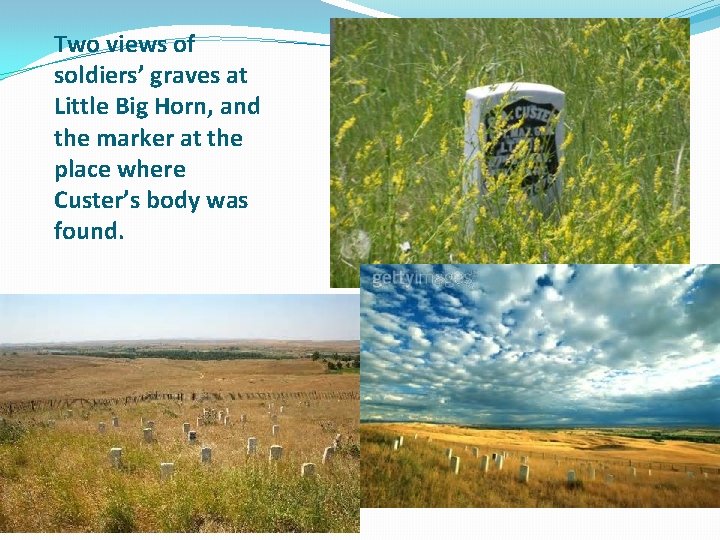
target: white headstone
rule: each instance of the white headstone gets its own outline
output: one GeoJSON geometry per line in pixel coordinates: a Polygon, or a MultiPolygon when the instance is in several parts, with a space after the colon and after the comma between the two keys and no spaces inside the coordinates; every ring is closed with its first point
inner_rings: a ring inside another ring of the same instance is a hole
{"type": "Polygon", "coordinates": [[[277,436],[279,434],[280,430],[280,426],[278,425],[273,425],[272,428],[272,432],[273,436],[277,436]]]}
{"type": "Polygon", "coordinates": [[[195,431],[189,431],[187,434],[188,438],[188,442],[191,444],[193,444],[197,442],[197,432],[195,431]]]}
{"type": "Polygon", "coordinates": [[[249,437],[247,441],[247,454],[255,454],[257,450],[257,438],[253,437],[249,437]]]}
{"type": "Polygon", "coordinates": [[[272,461],[279,460],[282,456],[283,451],[283,447],[279,445],[273,445],[270,447],[269,460],[272,461]]]}
{"type": "Polygon", "coordinates": [[[284,411],[284,406],[280,406],[280,413],[282,414],[284,411]]]}
{"type": "Polygon", "coordinates": [[[241,414],[240,418],[240,422],[242,423],[246,423],[246,416],[245,414],[241,414]]]}
{"type": "Polygon", "coordinates": [[[188,422],[184,422],[183,425],[183,433],[185,434],[189,433],[190,429],[190,423],[188,422]]]}
{"type": "Polygon", "coordinates": [[[119,427],[119,418],[117,417],[112,417],[112,426],[115,428],[119,427]]]}
{"type": "Polygon", "coordinates": [[[196,427],[201,427],[204,423],[204,422],[203,418],[199,417],[197,417],[196,422],[196,427]]]}
{"type": "Polygon", "coordinates": [[[530,472],[529,465],[525,464],[521,464],[519,470],[519,481],[522,483],[528,483],[529,480],[529,476],[530,472]]]}
{"type": "Polygon", "coordinates": [[[326,447],[324,451],[322,460],[322,464],[326,464],[333,460],[333,456],[334,458],[335,449],[332,447],[326,447]]]}
{"type": "Polygon", "coordinates": [[[417,440],[418,438],[418,436],[417,432],[414,436],[414,439],[417,440]]]}
{"type": "Polygon", "coordinates": [[[144,441],[149,443],[153,442],[153,429],[148,427],[149,428],[144,428],[143,431],[144,441]]]}
{"type": "Polygon", "coordinates": [[[161,480],[167,480],[173,475],[174,471],[174,463],[160,463],[161,480]]]}
{"type": "Polygon", "coordinates": [[[404,442],[404,438],[403,436],[399,436],[399,446],[402,447],[404,442]]]}
{"type": "Polygon", "coordinates": [[[230,418],[227,414],[225,417],[224,415],[223,422],[225,426],[231,425],[230,424],[230,418]]]}
{"type": "Polygon", "coordinates": [[[301,467],[301,476],[304,477],[314,477],[315,475],[316,468],[314,463],[303,463],[301,467]]]}
{"type": "Polygon", "coordinates": [[[67,419],[68,418],[72,418],[73,416],[73,410],[68,409],[66,412],[67,419]]]}
{"type": "Polygon", "coordinates": [[[452,448],[446,448],[445,451],[446,456],[449,460],[452,456],[452,448]]]}
{"type": "Polygon", "coordinates": [[[452,456],[450,459],[450,467],[454,474],[458,474],[459,472],[460,458],[457,456],[452,456]]]}
{"type": "Polygon", "coordinates": [[[488,455],[482,455],[480,463],[480,467],[481,471],[485,473],[488,472],[490,460],[488,455]]]}
{"type": "MultiPolygon", "coordinates": [[[[535,165],[522,181],[522,185],[529,197],[541,211],[546,212],[559,198],[562,191],[562,176],[557,174],[564,138],[564,128],[562,117],[565,104],[565,94],[558,89],[545,84],[514,82],[509,82],[469,89],[465,94],[470,108],[465,127],[465,157],[469,167],[469,172],[463,182],[463,192],[468,193],[473,185],[478,185],[481,197],[487,192],[479,160],[484,160],[491,175],[509,171],[513,166],[511,156],[513,150],[520,141],[527,140],[531,151],[536,143],[540,145],[540,152],[530,156],[535,165]],[[498,117],[503,118],[504,125],[498,134],[498,117]],[[479,139],[480,132],[485,140],[479,139]]],[[[472,232],[477,211],[471,206],[472,210],[467,216],[467,233],[472,232]]]]}
{"type": "Polygon", "coordinates": [[[527,464],[528,462],[528,456],[521,456],[521,464],[527,464]]]}
{"type": "Polygon", "coordinates": [[[202,448],[201,449],[201,463],[210,463],[211,461],[212,450],[208,447],[204,447],[202,448]]]}
{"type": "Polygon", "coordinates": [[[595,480],[596,476],[596,469],[592,467],[590,467],[589,470],[589,479],[591,480],[595,480]]]}
{"type": "Polygon", "coordinates": [[[495,462],[497,470],[502,470],[503,468],[504,461],[504,457],[502,454],[498,454],[495,462]]]}
{"type": "Polygon", "coordinates": [[[471,451],[474,458],[477,458],[479,455],[479,450],[477,447],[473,447],[471,451]]]}
{"type": "Polygon", "coordinates": [[[569,470],[567,473],[567,483],[570,485],[575,484],[576,480],[576,475],[574,470],[569,470]]]}
{"type": "Polygon", "coordinates": [[[111,448],[109,453],[112,466],[115,468],[122,468],[122,448],[111,448]]]}
{"type": "Polygon", "coordinates": [[[393,450],[398,450],[400,445],[399,444],[399,440],[397,439],[396,438],[393,442],[393,450]]]}
{"type": "Polygon", "coordinates": [[[652,469],[648,469],[648,476],[652,476],[652,469]]]}
{"type": "Polygon", "coordinates": [[[106,429],[106,425],[105,422],[99,422],[98,427],[99,434],[100,433],[105,433],[106,429]]]}
{"type": "Polygon", "coordinates": [[[631,476],[636,477],[637,475],[637,471],[636,467],[630,467],[630,472],[631,476]]]}

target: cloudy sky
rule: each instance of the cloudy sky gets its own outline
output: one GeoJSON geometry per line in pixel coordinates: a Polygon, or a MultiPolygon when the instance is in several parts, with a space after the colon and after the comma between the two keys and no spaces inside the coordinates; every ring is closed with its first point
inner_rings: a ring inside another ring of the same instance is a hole
{"type": "Polygon", "coordinates": [[[362,420],[397,420],[506,425],[525,425],[720,424],[720,266],[542,265],[377,266],[363,265],[361,275],[362,420]]]}
{"type": "Polygon", "coordinates": [[[357,340],[359,329],[359,308],[357,294],[322,295],[0,295],[0,343],[28,343],[99,340],[181,339],[264,339],[357,340]]]}

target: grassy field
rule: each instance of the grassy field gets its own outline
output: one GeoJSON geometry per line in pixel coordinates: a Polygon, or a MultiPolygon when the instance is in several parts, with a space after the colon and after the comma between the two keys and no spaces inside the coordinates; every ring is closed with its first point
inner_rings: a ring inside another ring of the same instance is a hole
{"type": "Polygon", "coordinates": [[[427,424],[368,424],[361,427],[362,449],[363,507],[717,507],[720,500],[720,445],[673,440],[664,442],[624,437],[612,429],[540,430],[511,430],[479,429],[427,424]],[[508,452],[501,471],[492,465],[486,474],[480,470],[480,456],[508,452]],[[448,447],[460,460],[459,474],[455,475],[450,469],[445,452],[448,447]],[[519,483],[519,468],[524,457],[530,469],[529,483],[519,483]],[[403,435],[403,447],[393,450],[393,441],[403,435]],[[568,485],[567,474],[572,469],[576,475],[576,482],[568,485]],[[478,448],[479,458],[474,457],[472,448],[478,448]]]}
{"type": "Polygon", "coordinates": [[[471,262],[477,263],[608,262],[680,263],[689,261],[689,25],[687,19],[600,20],[560,19],[394,20],[351,19],[335,21],[331,71],[331,286],[357,288],[359,263],[404,263],[471,262]],[[466,235],[464,224],[469,208],[477,204],[477,190],[464,195],[461,186],[470,164],[464,163],[464,94],[468,88],[508,81],[538,82],[552,85],[566,92],[565,159],[559,167],[565,179],[563,197],[553,213],[546,217],[532,207],[514,174],[486,179],[487,194],[478,210],[473,234],[466,235]]]}
{"type": "Polygon", "coordinates": [[[70,416],[65,407],[15,413],[0,422],[0,532],[172,532],[359,531],[360,496],[358,429],[359,404],[357,398],[322,398],[321,392],[359,392],[359,375],[337,376],[326,371],[323,363],[310,360],[173,361],[160,359],[124,360],[83,357],[34,356],[28,353],[0,357],[0,387],[4,401],[123,397],[156,390],[204,394],[235,392],[307,393],[307,398],[188,400],[153,400],[130,404],[74,405],[70,416]],[[195,427],[204,408],[229,412],[229,423],[208,423],[195,427]],[[337,433],[342,435],[342,443],[331,461],[322,465],[323,450],[332,445],[337,433]],[[113,469],[108,452],[114,447],[122,447],[123,468],[113,469]],[[143,441],[142,420],[155,422],[153,443],[143,441]],[[198,443],[189,445],[182,424],[189,421],[198,434],[198,443]],[[171,479],[161,480],[161,462],[174,462],[175,472],[171,479]],[[300,477],[302,463],[315,463],[317,474],[312,478],[300,477]],[[269,446],[277,444],[284,448],[280,461],[269,462],[269,446]],[[211,464],[200,463],[201,447],[212,448],[211,464]],[[247,438],[257,437],[257,455],[247,455],[247,438]],[[106,423],[106,433],[99,433],[98,422],[106,423]],[[279,435],[272,435],[272,425],[280,425],[279,435]],[[113,414],[120,420],[117,428],[112,427],[113,414]]]}

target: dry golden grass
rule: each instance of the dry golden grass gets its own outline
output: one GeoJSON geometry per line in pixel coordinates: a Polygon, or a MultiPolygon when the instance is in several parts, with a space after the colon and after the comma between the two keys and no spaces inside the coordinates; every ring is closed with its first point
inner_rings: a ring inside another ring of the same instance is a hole
{"type": "Polygon", "coordinates": [[[165,392],[250,392],[359,391],[359,375],[326,375],[324,363],[310,360],[211,360],[203,361],[154,358],[133,360],[97,358],[82,356],[53,356],[30,354],[0,356],[0,387],[2,394],[0,401],[71,398],[116,397],[159,390],[165,392]]]}
{"type": "Polygon", "coordinates": [[[617,436],[610,431],[586,430],[485,430],[426,424],[374,424],[362,426],[361,433],[363,448],[361,469],[363,478],[363,507],[716,507],[720,502],[720,445],[670,441],[660,443],[617,436]],[[480,469],[480,459],[473,457],[472,450],[476,446],[481,456],[504,451],[509,453],[501,471],[492,466],[486,475],[480,469]],[[530,469],[530,480],[527,485],[517,481],[522,456],[527,456],[530,469]],[[460,474],[453,475],[444,452],[449,447],[460,459],[460,474]],[[391,441],[403,434],[405,442],[402,448],[394,452],[391,441]],[[574,470],[579,481],[570,487],[567,483],[568,470],[574,470]],[[608,482],[607,475],[613,475],[613,482],[608,482]],[[591,479],[591,469],[595,470],[595,479],[591,479]]]}
{"type": "MultiPolygon", "coordinates": [[[[21,426],[15,434],[0,430],[0,531],[16,532],[125,531],[243,532],[284,531],[359,531],[360,488],[358,438],[359,401],[355,399],[293,399],[259,400],[153,401],[125,406],[74,407],[71,417],[64,408],[14,414],[5,426],[21,426]],[[229,408],[230,424],[195,425],[204,408],[224,411],[229,408]],[[331,446],[336,433],[343,434],[344,444],[331,464],[322,465],[323,448],[331,446]],[[112,469],[108,454],[111,447],[123,447],[123,470],[112,469]],[[140,419],[155,421],[154,443],[145,443],[140,419]],[[160,462],[175,463],[175,475],[171,481],[160,480],[160,462]],[[187,421],[198,434],[198,444],[189,445],[181,425],[187,421]],[[301,463],[316,463],[317,478],[300,478],[301,463]],[[269,463],[269,447],[275,443],[283,446],[283,456],[279,462],[269,463]],[[200,448],[212,448],[212,464],[200,464],[200,448]],[[258,438],[257,455],[247,456],[247,437],[258,438]],[[98,422],[106,422],[106,433],[98,433],[98,422]],[[272,436],[272,424],[280,425],[279,436],[272,436]],[[119,428],[112,428],[112,415],[119,417],[119,428]]],[[[323,363],[301,360],[248,360],[202,361],[146,359],[132,361],[81,357],[17,356],[3,357],[0,366],[0,387],[4,400],[55,399],[70,397],[116,397],[156,390],[163,392],[276,392],[337,391],[359,392],[359,375],[325,373],[323,363]]]]}

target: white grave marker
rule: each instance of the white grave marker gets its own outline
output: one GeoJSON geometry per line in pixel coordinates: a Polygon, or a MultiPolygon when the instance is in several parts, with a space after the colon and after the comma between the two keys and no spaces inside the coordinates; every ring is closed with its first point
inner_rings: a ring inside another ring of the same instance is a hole
{"type": "Polygon", "coordinates": [[[452,458],[452,448],[446,448],[445,451],[446,456],[448,459],[452,458]]]}
{"type": "Polygon", "coordinates": [[[189,422],[185,422],[184,424],[183,422],[183,433],[185,434],[189,433],[190,429],[190,424],[189,422]]]}
{"type": "Polygon", "coordinates": [[[273,436],[277,436],[279,434],[280,430],[280,426],[278,425],[273,425],[272,428],[272,434],[273,436]]]}
{"type": "Polygon", "coordinates": [[[153,442],[153,429],[148,427],[143,429],[143,433],[144,439],[145,442],[149,443],[153,442]]]}
{"type": "Polygon", "coordinates": [[[118,469],[122,467],[122,448],[111,448],[110,453],[109,453],[112,466],[118,469]]]}
{"type": "Polygon", "coordinates": [[[522,483],[528,483],[529,480],[529,476],[530,472],[529,465],[525,464],[521,464],[519,470],[519,481],[522,483]]]}
{"type": "Polygon", "coordinates": [[[301,467],[301,476],[304,477],[314,477],[315,475],[316,468],[314,463],[303,463],[301,467]]]}
{"type": "Polygon", "coordinates": [[[115,428],[119,427],[119,418],[115,416],[113,417],[112,418],[112,426],[115,428]]]}
{"type": "Polygon", "coordinates": [[[404,438],[403,436],[399,436],[399,446],[402,447],[404,442],[404,438]]]}
{"type": "Polygon", "coordinates": [[[477,447],[473,447],[472,450],[472,454],[474,458],[477,458],[479,455],[479,450],[477,447]]]}
{"type": "Polygon", "coordinates": [[[211,448],[207,447],[203,447],[202,449],[201,447],[201,463],[211,463],[211,458],[212,452],[211,448]]]}
{"type": "Polygon", "coordinates": [[[161,480],[167,480],[173,475],[174,471],[174,463],[160,463],[161,480]]]}
{"type": "MultiPolygon", "coordinates": [[[[556,88],[543,84],[515,82],[498,84],[470,89],[465,94],[470,107],[465,126],[465,158],[469,165],[469,172],[462,183],[465,194],[477,183],[481,197],[487,192],[479,160],[484,160],[491,175],[511,171],[515,165],[511,157],[514,148],[523,140],[527,140],[530,146],[533,167],[522,181],[522,187],[539,210],[546,213],[560,197],[563,181],[561,175],[557,175],[564,138],[562,116],[565,104],[565,94],[556,88]],[[497,132],[498,115],[507,122],[501,134],[497,132]],[[540,152],[532,152],[536,140],[539,144],[540,152]],[[479,140],[479,131],[483,134],[485,140],[479,140]]],[[[476,210],[473,205],[467,217],[466,232],[473,232],[476,210]]]]}
{"type": "Polygon", "coordinates": [[[283,447],[279,445],[272,445],[270,448],[269,459],[270,461],[274,461],[279,460],[282,456],[283,451],[283,447]]]}
{"type": "Polygon", "coordinates": [[[567,484],[570,485],[574,485],[576,482],[576,475],[574,470],[569,470],[567,473],[567,484]]]}
{"type": "Polygon", "coordinates": [[[257,438],[253,437],[249,437],[247,441],[247,454],[255,454],[257,450],[257,438]]]}
{"type": "Polygon", "coordinates": [[[498,454],[495,462],[497,470],[499,471],[503,469],[504,460],[504,456],[502,454],[498,454]]]}
{"type": "Polygon", "coordinates": [[[188,438],[188,442],[191,444],[195,444],[197,441],[197,432],[195,431],[189,431],[187,434],[188,438]]]}
{"type": "Polygon", "coordinates": [[[450,467],[452,472],[457,475],[459,472],[460,458],[457,456],[452,456],[450,459],[450,467]]]}
{"type": "Polygon", "coordinates": [[[106,425],[105,422],[99,422],[98,426],[98,430],[101,434],[105,433],[106,429],[106,425]]]}
{"type": "Polygon", "coordinates": [[[489,468],[489,465],[490,461],[489,456],[485,455],[483,455],[480,462],[480,468],[482,472],[487,473],[489,468]]]}
{"type": "Polygon", "coordinates": [[[332,447],[326,447],[324,451],[322,460],[322,464],[326,464],[333,460],[333,456],[334,458],[335,449],[332,447]]]}

